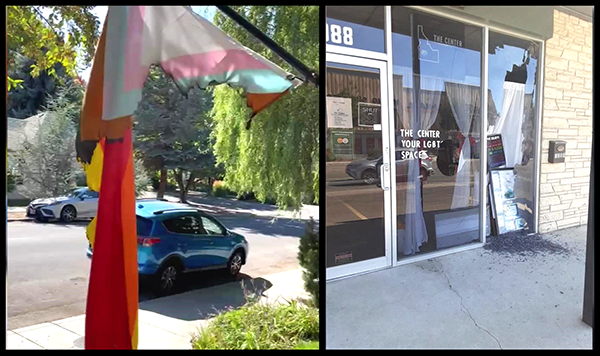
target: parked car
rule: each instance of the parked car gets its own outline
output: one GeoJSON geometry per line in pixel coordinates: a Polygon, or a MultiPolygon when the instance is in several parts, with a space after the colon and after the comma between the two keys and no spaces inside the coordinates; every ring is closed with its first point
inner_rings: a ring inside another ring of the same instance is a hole
{"type": "MultiPolygon", "coordinates": [[[[382,162],[382,156],[374,158],[369,158],[353,161],[346,166],[346,173],[354,179],[357,180],[364,180],[367,184],[372,184],[378,181],[379,177],[379,173],[378,169],[382,162]]],[[[402,159],[402,151],[410,150],[403,148],[396,148],[396,174],[397,178],[406,178],[408,170],[408,159],[402,159]]],[[[429,176],[434,174],[432,163],[432,158],[428,155],[426,159],[421,159],[421,175],[424,175],[425,180],[429,176]]]]}
{"type": "MultiPolygon", "coordinates": [[[[173,291],[180,283],[182,273],[212,269],[226,269],[229,275],[236,276],[240,271],[242,266],[246,263],[249,251],[249,245],[244,236],[233,232],[226,227],[214,217],[200,210],[184,204],[173,203],[162,200],[137,200],[136,205],[137,239],[138,255],[138,270],[140,277],[148,279],[158,294],[164,295],[173,291]]],[[[92,246],[88,244],[86,254],[89,258],[93,257],[92,246]]]]}
{"type": "Polygon", "coordinates": [[[37,199],[33,201],[28,205],[26,215],[34,218],[38,221],[44,222],[54,219],[59,219],[65,222],[71,222],[78,218],[92,218],[96,215],[99,193],[91,190],[85,187],[72,190],[64,196],[53,198],[37,199]]]}

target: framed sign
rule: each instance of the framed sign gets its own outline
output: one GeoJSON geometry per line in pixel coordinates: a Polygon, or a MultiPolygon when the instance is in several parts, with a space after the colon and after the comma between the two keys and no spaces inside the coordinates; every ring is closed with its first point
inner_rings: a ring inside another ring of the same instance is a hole
{"type": "Polygon", "coordinates": [[[331,131],[331,144],[332,150],[334,154],[343,155],[353,155],[353,131],[331,131]]]}
{"type": "Polygon", "coordinates": [[[519,211],[514,192],[514,185],[516,177],[512,168],[510,169],[499,169],[490,171],[491,177],[492,202],[494,208],[496,224],[496,231],[500,234],[525,228],[525,220],[519,216],[519,211]]]}
{"type": "Polygon", "coordinates": [[[352,98],[331,97],[327,97],[327,122],[328,128],[340,128],[351,129],[353,128],[352,115],[352,98]]]}
{"type": "Polygon", "coordinates": [[[367,103],[363,102],[358,102],[358,125],[364,127],[372,127],[377,124],[381,124],[381,109],[380,104],[367,103]]]}
{"type": "Polygon", "coordinates": [[[503,147],[501,135],[497,134],[493,135],[487,137],[488,159],[488,165],[490,169],[497,168],[506,165],[506,160],[503,147]]]}

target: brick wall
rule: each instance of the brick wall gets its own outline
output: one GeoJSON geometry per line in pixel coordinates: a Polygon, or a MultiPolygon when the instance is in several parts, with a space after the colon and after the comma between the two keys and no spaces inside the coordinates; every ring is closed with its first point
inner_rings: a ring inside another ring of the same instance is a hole
{"type": "Polygon", "coordinates": [[[592,121],[592,23],[556,10],[554,10],[554,36],[546,42],[542,128],[542,146],[540,191],[539,231],[544,232],[586,224],[588,215],[589,181],[591,155],[592,121]],[[566,140],[566,155],[564,163],[548,163],[549,140],[566,140]]]}

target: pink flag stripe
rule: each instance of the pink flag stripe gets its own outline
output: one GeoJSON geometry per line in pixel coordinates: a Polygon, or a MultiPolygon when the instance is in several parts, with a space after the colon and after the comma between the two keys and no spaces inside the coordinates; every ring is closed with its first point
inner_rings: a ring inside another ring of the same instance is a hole
{"type": "Polygon", "coordinates": [[[125,65],[124,69],[126,74],[123,79],[123,86],[122,91],[127,92],[142,88],[148,72],[148,65],[144,68],[141,64],[141,59],[143,47],[144,15],[145,6],[129,6],[125,53],[125,65]]]}
{"type": "Polygon", "coordinates": [[[224,50],[222,51],[215,51],[204,53],[182,56],[161,62],[161,65],[165,71],[173,75],[173,79],[177,81],[185,79],[208,76],[235,71],[257,69],[263,69],[272,70],[273,68],[268,64],[258,60],[249,54],[244,50],[224,50]]]}

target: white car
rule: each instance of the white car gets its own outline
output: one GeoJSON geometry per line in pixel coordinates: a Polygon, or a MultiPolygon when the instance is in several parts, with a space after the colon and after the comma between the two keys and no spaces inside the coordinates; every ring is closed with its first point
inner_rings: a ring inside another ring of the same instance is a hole
{"type": "Polygon", "coordinates": [[[27,216],[32,217],[39,221],[45,222],[51,219],[59,219],[65,222],[71,222],[76,219],[83,218],[92,218],[96,215],[99,195],[98,192],[92,191],[85,187],[74,189],[64,196],[53,198],[37,199],[31,202],[27,208],[27,216]]]}

